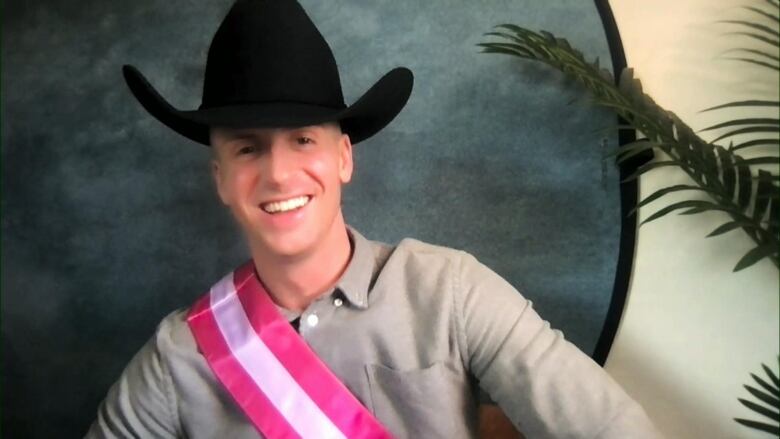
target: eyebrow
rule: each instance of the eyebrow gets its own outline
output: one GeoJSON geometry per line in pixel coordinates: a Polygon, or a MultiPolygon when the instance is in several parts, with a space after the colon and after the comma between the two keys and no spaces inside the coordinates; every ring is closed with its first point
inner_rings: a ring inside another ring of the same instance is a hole
{"type": "MultiPolygon", "coordinates": [[[[228,128],[217,128],[219,131],[219,136],[228,142],[239,140],[254,140],[264,136],[259,136],[252,129],[228,128]]],[[[323,134],[322,126],[318,125],[310,125],[312,126],[294,127],[282,127],[276,129],[287,131],[287,135],[299,135],[304,134],[316,137],[323,134]]]]}
{"type": "Polygon", "coordinates": [[[290,134],[307,133],[318,133],[322,130],[318,130],[318,126],[304,126],[302,127],[298,127],[288,128],[290,134]]]}
{"type": "Polygon", "coordinates": [[[253,133],[246,131],[223,130],[218,134],[222,137],[228,140],[236,140],[251,139],[257,137],[253,133]]]}

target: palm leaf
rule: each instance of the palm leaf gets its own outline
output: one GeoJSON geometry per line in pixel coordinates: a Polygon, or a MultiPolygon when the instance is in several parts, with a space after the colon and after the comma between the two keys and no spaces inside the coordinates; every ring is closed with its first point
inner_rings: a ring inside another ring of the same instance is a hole
{"type": "Polygon", "coordinates": [[[776,54],[772,52],[768,52],[760,50],[747,48],[737,48],[731,49],[724,52],[724,54],[729,53],[738,52],[750,54],[757,55],[761,58],[764,58],[776,62],[780,62],[780,58],[776,54]]]}
{"type": "Polygon", "coordinates": [[[745,159],[735,155],[734,155],[738,187],[737,198],[737,205],[745,209],[749,206],[750,200],[752,193],[752,175],[749,167],[745,163],[745,159]]]}
{"type": "Polygon", "coordinates": [[[742,134],[763,133],[780,133],[780,126],[774,125],[768,125],[764,126],[760,125],[758,126],[753,126],[745,128],[742,128],[725,133],[713,140],[713,143],[726,138],[742,134]]]}
{"type": "Polygon", "coordinates": [[[701,191],[703,190],[700,186],[686,185],[676,185],[664,188],[663,188],[656,191],[638,203],[629,213],[629,215],[633,214],[639,208],[648,204],[670,193],[687,190],[697,190],[701,191]]]}
{"type": "Polygon", "coordinates": [[[731,151],[735,151],[741,149],[757,146],[776,146],[780,147],[780,139],[770,139],[764,138],[766,139],[756,139],[748,141],[735,145],[731,149],[730,147],[731,151]]]}
{"type": "Polygon", "coordinates": [[[778,202],[777,198],[773,198],[770,202],[769,214],[769,218],[767,224],[769,231],[776,236],[780,233],[780,202],[778,202]]]}
{"type": "Polygon", "coordinates": [[[735,421],[745,426],[773,434],[780,434],[780,382],[778,382],[777,376],[764,364],[761,365],[771,382],[770,384],[751,372],[750,376],[764,389],[762,390],[758,389],[749,385],[742,386],[759,402],[752,401],[742,398],[737,398],[740,403],[755,413],[771,420],[771,424],[764,421],[758,421],[739,418],[735,418],[735,421]]]}
{"type": "Polygon", "coordinates": [[[634,180],[643,174],[653,169],[664,167],[676,166],[680,166],[681,162],[677,160],[666,160],[668,161],[653,162],[645,164],[641,166],[634,172],[627,177],[622,180],[623,183],[628,182],[634,180]]]}
{"type": "Polygon", "coordinates": [[[775,435],[780,435],[780,427],[760,422],[743,419],[735,418],[734,420],[739,423],[745,426],[775,435]]]}
{"type": "Polygon", "coordinates": [[[776,397],[780,399],[780,386],[773,386],[768,383],[756,375],[752,373],[749,375],[762,387],[776,397]]]}
{"type": "Polygon", "coordinates": [[[617,156],[616,161],[619,164],[647,151],[652,151],[653,149],[658,147],[658,145],[645,139],[632,142],[621,146],[613,153],[608,156],[617,156]]]}
{"type": "Polygon", "coordinates": [[[776,388],[780,389],[780,379],[769,367],[764,364],[761,364],[762,368],[767,375],[770,379],[773,384],[776,388]]]}
{"type": "Polygon", "coordinates": [[[769,203],[772,195],[776,193],[776,186],[775,188],[770,178],[771,174],[764,170],[759,170],[758,173],[759,180],[758,181],[754,207],[753,208],[753,217],[760,221],[763,220],[769,206],[769,203]]]}
{"type": "Polygon", "coordinates": [[[666,215],[676,210],[691,208],[695,209],[702,208],[711,204],[709,202],[701,200],[686,200],[684,201],[676,202],[657,211],[644,220],[643,220],[641,224],[649,223],[666,215]]]}
{"type": "Polygon", "coordinates": [[[755,247],[746,253],[738,262],[732,272],[737,272],[754,264],[765,257],[776,256],[778,252],[777,246],[773,245],[764,245],[755,247]]]}
{"type": "Polygon", "coordinates": [[[748,10],[760,15],[769,19],[773,22],[777,22],[780,21],[780,16],[776,15],[774,15],[759,8],[750,6],[747,6],[743,8],[747,10],[748,10]]]}
{"type": "Polygon", "coordinates": [[[776,412],[761,405],[745,399],[739,398],[737,399],[745,406],[757,413],[773,420],[780,420],[780,412],[776,412]]]}
{"type": "Polygon", "coordinates": [[[527,57],[527,54],[516,48],[511,47],[507,47],[507,45],[497,44],[480,44],[484,47],[483,52],[486,53],[494,53],[503,54],[514,55],[522,57],[527,57]]]}
{"type": "Polygon", "coordinates": [[[764,157],[756,157],[748,159],[744,159],[741,163],[748,165],[780,165],[780,157],[774,156],[766,156],[764,157]]]}
{"type": "Polygon", "coordinates": [[[745,36],[758,41],[769,44],[770,46],[775,47],[778,45],[778,41],[764,35],[752,32],[729,32],[729,34],[734,35],[740,35],[745,36]]]}
{"type": "Polygon", "coordinates": [[[727,198],[729,201],[733,202],[736,191],[736,186],[737,178],[735,164],[735,156],[730,151],[720,147],[716,147],[715,150],[718,156],[721,167],[721,179],[723,183],[723,196],[727,198]]]}
{"type": "MultiPolygon", "coordinates": [[[[718,145],[717,141],[736,136],[761,133],[780,133],[780,125],[777,118],[748,118],[712,125],[704,130],[728,129],[712,142],[707,142],[676,116],[660,107],[643,91],[641,83],[629,68],[622,70],[616,84],[610,73],[599,67],[598,61],[589,62],[565,40],[543,31],[537,33],[512,24],[498,25],[488,37],[501,40],[481,43],[483,50],[539,61],[553,67],[591,92],[594,103],[611,109],[630,125],[647,137],[646,141],[618,148],[615,154],[619,164],[643,152],[656,149],[669,158],[644,164],[622,181],[631,181],[651,170],[663,167],[678,167],[693,179],[693,185],[677,185],[657,191],[641,202],[640,206],[646,205],[669,193],[697,188],[708,195],[710,200],[683,200],[665,207],[653,213],[643,223],[651,222],[679,209],[684,215],[719,210],[732,218],[727,224],[709,234],[715,236],[740,227],[757,244],[737,263],[737,268],[742,269],[767,256],[779,268],[780,260],[775,250],[780,244],[777,221],[778,202],[774,202],[771,193],[776,187],[777,175],[772,173],[760,174],[759,178],[754,177],[751,165],[775,165],[774,156],[764,156],[745,159],[735,153],[733,149],[778,144],[774,139],[750,139],[728,149],[718,145]],[[754,202],[754,193],[762,198],[754,202]]],[[[779,101],[753,99],[730,102],[703,110],[710,111],[728,108],[779,108],[779,101]]],[[[776,39],[774,31],[763,25],[754,26],[733,19],[730,24],[737,25],[768,40],[776,39]]]]}
{"type": "Polygon", "coordinates": [[[706,236],[711,237],[720,235],[739,228],[750,227],[757,227],[752,222],[748,221],[730,221],[718,227],[706,236]]]}
{"type": "Polygon", "coordinates": [[[757,31],[769,38],[773,37],[780,38],[780,32],[768,26],[758,23],[742,20],[722,20],[721,23],[735,24],[746,27],[753,30],[757,31]]]}
{"type": "Polygon", "coordinates": [[[780,407],[780,398],[771,395],[765,392],[748,385],[742,386],[752,395],[763,402],[773,407],[780,407]]]}
{"type": "Polygon", "coordinates": [[[780,66],[775,65],[768,62],[753,58],[737,57],[726,57],[726,59],[737,61],[745,62],[772,69],[780,71],[780,66]]]}
{"type": "Polygon", "coordinates": [[[780,119],[772,118],[748,118],[744,119],[738,119],[716,124],[705,128],[699,131],[708,131],[728,127],[734,126],[751,125],[780,125],[780,119]]]}
{"type": "Polygon", "coordinates": [[[719,105],[707,108],[700,111],[703,112],[727,108],[754,107],[780,107],[780,101],[756,100],[746,100],[744,101],[737,101],[719,105]]]}

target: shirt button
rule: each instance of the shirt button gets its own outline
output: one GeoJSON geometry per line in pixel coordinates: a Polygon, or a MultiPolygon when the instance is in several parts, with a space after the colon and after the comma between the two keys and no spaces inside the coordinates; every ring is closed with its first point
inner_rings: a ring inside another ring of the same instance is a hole
{"type": "Polygon", "coordinates": [[[339,307],[343,305],[343,300],[340,298],[335,298],[333,302],[333,303],[335,307],[339,307]]]}
{"type": "Polygon", "coordinates": [[[319,320],[317,315],[313,314],[312,314],[308,316],[307,315],[306,321],[309,326],[314,327],[317,325],[319,320]]]}

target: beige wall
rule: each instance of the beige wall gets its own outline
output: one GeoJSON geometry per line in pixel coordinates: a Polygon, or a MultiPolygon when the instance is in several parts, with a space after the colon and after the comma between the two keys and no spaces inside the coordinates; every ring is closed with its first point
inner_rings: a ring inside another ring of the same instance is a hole
{"type": "MultiPolygon", "coordinates": [[[[723,213],[708,213],[691,216],[672,215],[639,228],[634,270],[627,307],[606,368],[641,403],[669,438],[765,438],[770,436],[738,425],[732,417],[760,418],[738,403],[737,397],[749,397],[742,385],[750,380],[749,373],[757,370],[762,362],[776,368],[780,342],[778,269],[766,260],[737,274],[730,270],[753,243],[740,229],[720,237],[704,239],[708,233],[728,219],[723,213]]],[[[610,1],[624,45],[628,65],[634,68],[646,91],[663,107],[672,111],[697,130],[736,114],[698,113],[706,107],[748,97],[758,98],[777,85],[758,80],[753,66],[723,59],[723,51],[732,47],[753,45],[752,41],[725,33],[734,28],[716,21],[748,15],[739,8],[752,0],[658,0],[650,1],[614,0],[610,1]]],[[[680,171],[665,168],[641,178],[640,195],[645,197],[659,187],[687,181],[680,171]]],[[[670,197],[640,211],[640,220],[676,198],[670,197]]],[[[702,132],[706,140],[715,136],[702,132]]]]}

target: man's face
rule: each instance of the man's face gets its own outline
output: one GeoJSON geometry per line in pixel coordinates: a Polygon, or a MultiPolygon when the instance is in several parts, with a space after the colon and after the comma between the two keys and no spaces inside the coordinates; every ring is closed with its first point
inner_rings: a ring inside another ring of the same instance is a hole
{"type": "Polygon", "coordinates": [[[351,179],[353,166],[351,140],[334,124],[297,128],[228,129],[216,128],[211,130],[211,144],[214,149],[213,173],[220,198],[229,207],[248,237],[253,252],[260,251],[269,256],[293,257],[306,255],[331,242],[334,233],[343,233],[343,221],[340,208],[341,186],[351,179]]]}

